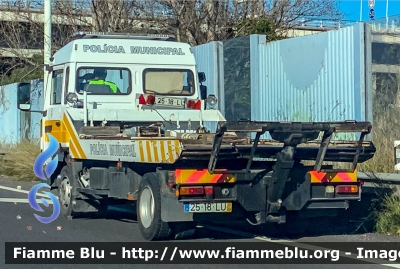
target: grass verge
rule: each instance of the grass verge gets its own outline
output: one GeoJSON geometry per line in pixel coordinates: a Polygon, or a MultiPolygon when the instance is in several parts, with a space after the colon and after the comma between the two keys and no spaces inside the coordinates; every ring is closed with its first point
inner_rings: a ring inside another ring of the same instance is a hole
{"type": "MultiPolygon", "coordinates": [[[[400,110],[396,106],[384,104],[379,104],[377,100],[374,106],[374,120],[373,125],[372,140],[376,148],[376,152],[374,158],[358,166],[360,171],[378,173],[395,173],[394,167],[395,163],[394,156],[394,140],[400,140],[400,110]]],[[[375,201],[371,207],[371,217],[375,223],[374,228],[375,232],[393,235],[400,235],[400,192],[396,186],[389,186],[383,182],[376,184],[376,197],[375,201]],[[384,189],[392,189],[389,193],[381,191],[384,189]]]]}
{"type": "Polygon", "coordinates": [[[0,157],[1,158],[0,165],[0,175],[14,178],[19,180],[30,181],[37,181],[38,179],[35,175],[33,171],[33,165],[37,157],[40,153],[40,148],[39,144],[28,140],[25,140],[20,143],[13,145],[0,145],[0,150],[6,154],[0,157]]]}

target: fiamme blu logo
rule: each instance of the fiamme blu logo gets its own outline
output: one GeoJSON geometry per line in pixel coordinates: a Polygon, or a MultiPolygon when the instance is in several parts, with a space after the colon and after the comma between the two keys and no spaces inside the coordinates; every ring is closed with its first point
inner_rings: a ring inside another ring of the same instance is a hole
{"type": "MultiPolygon", "coordinates": [[[[51,134],[47,134],[50,142],[48,148],[40,154],[38,156],[35,161],[33,166],[33,170],[36,176],[43,180],[47,180],[47,182],[51,182],[49,179],[54,172],[57,167],[58,163],[58,157],[57,153],[59,145],[59,143],[51,134]],[[46,164],[47,159],[51,159],[51,161],[46,164]]],[[[51,200],[53,207],[53,211],[52,215],[48,217],[44,217],[34,214],[35,217],[41,222],[47,224],[57,219],[60,213],[60,205],[57,197],[50,192],[44,192],[51,200]]],[[[36,197],[38,192],[40,188],[51,188],[48,184],[44,183],[39,183],[33,187],[29,192],[28,196],[28,200],[31,207],[35,210],[39,212],[44,212],[37,202],[36,197]]],[[[41,197],[41,201],[44,206],[48,207],[49,205],[48,201],[41,197]]]]}

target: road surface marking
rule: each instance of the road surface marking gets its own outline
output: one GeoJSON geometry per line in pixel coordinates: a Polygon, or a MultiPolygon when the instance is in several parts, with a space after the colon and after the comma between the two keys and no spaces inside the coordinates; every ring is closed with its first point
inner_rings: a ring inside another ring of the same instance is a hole
{"type": "MultiPolygon", "coordinates": [[[[292,246],[296,246],[300,248],[312,250],[328,250],[328,249],[307,244],[290,240],[282,240],[280,239],[276,240],[261,236],[257,236],[253,234],[245,232],[233,230],[228,228],[224,228],[212,226],[205,225],[204,228],[233,234],[245,237],[249,237],[254,239],[263,241],[274,242],[285,245],[292,246]]],[[[390,261],[379,259],[371,259],[357,258],[357,254],[348,255],[343,251],[339,251],[340,256],[342,257],[359,260],[374,264],[396,268],[400,268],[400,265],[390,261]]],[[[323,243],[322,241],[317,243],[323,243]]],[[[330,242],[325,242],[328,243],[330,242]]]]}
{"type": "MultiPolygon", "coordinates": [[[[29,191],[17,189],[18,188],[13,188],[4,186],[0,186],[0,189],[2,189],[10,191],[24,193],[28,194],[29,192],[29,191]]],[[[38,193],[37,192],[37,196],[45,197],[49,197],[46,194],[38,193]]]]}
{"type": "MultiPolygon", "coordinates": [[[[28,199],[14,198],[0,198],[0,202],[19,203],[29,203],[28,199]]],[[[36,199],[37,203],[41,203],[43,204],[41,200],[42,199],[36,199]]],[[[46,199],[48,203],[48,204],[52,204],[52,201],[50,200],[46,199]]]]}

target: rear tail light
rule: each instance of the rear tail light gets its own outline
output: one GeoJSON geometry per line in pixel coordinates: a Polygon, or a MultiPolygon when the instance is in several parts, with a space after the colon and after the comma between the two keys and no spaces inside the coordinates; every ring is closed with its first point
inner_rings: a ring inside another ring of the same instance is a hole
{"type": "Polygon", "coordinates": [[[204,187],[205,191],[205,194],[208,195],[212,195],[213,193],[213,186],[206,186],[204,187]]]}
{"type": "Polygon", "coordinates": [[[201,108],[201,100],[188,100],[187,103],[187,108],[198,110],[202,109],[201,108]]]}
{"type": "Polygon", "coordinates": [[[155,101],[155,96],[151,95],[148,95],[146,99],[146,103],[152,105],[154,105],[155,101]]]}
{"type": "Polygon", "coordinates": [[[145,95],[141,94],[138,99],[139,100],[139,104],[142,105],[154,105],[155,101],[155,96],[153,95],[145,95]]]}
{"type": "Polygon", "coordinates": [[[201,186],[198,186],[194,187],[181,187],[179,191],[180,195],[203,195],[204,193],[204,188],[201,186]]]}
{"type": "Polygon", "coordinates": [[[336,189],[336,193],[340,194],[341,193],[347,194],[350,193],[358,193],[359,189],[357,185],[340,185],[342,186],[337,186],[336,189]]]}

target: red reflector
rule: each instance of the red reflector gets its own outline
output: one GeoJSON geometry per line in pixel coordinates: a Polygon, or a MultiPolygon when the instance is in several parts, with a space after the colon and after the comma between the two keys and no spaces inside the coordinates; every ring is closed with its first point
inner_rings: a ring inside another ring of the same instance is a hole
{"type": "Polygon", "coordinates": [[[141,94],[138,99],[140,105],[154,105],[155,101],[155,96],[153,95],[146,95],[148,96],[141,94]]]}
{"type": "Polygon", "coordinates": [[[201,102],[199,99],[198,101],[192,100],[188,100],[187,103],[187,108],[191,109],[200,110],[201,108],[201,102]]]}
{"type": "Polygon", "coordinates": [[[180,190],[180,194],[183,195],[202,195],[204,194],[204,190],[202,186],[200,187],[181,187],[180,190]]]}
{"type": "Polygon", "coordinates": [[[351,185],[347,186],[337,186],[336,188],[336,192],[339,193],[358,193],[358,186],[356,185],[351,185]]]}
{"type": "Polygon", "coordinates": [[[142,105],[146,105],[146,101],[143,95],[140,95],[139,98],[139,104],[142,105]]]}
{"type": "Polygon", "coordinates": [[[154,105],[155,101],[155,97],[152,95],[148,95],[150,96],[147,96],[146,100],[147,104],[152,105],[154,105]]]}
{"type": "Polygon", "coordinates": [[[193,100],[188,100],[187,103],[187,108],[191,108],[192,109],[194,107],[195,103],[193,100]]]}
{"type": "Polygon", "coordinates": [[[201,108],[201,102],[199,99],[195,104],[193,109],[198,110],[202,109],[201,108]]]}
{"type": "Polygon", "coordinates": [[[206,196],[207,195],[212,195],[213,193],[213,186],[207,186],[205,187],[204,188],[206,196]]]}

